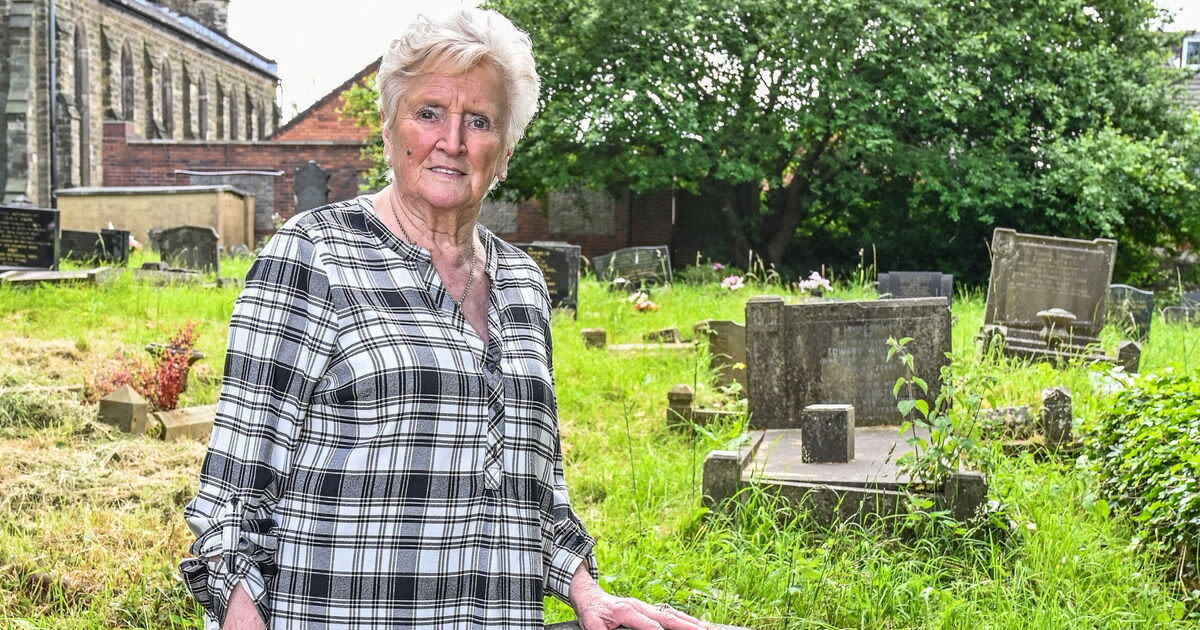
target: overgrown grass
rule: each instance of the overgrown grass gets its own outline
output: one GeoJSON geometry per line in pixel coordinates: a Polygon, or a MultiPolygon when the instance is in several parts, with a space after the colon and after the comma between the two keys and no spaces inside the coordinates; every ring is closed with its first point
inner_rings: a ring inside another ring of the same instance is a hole
{"type": "MultiPolygon", "coordinates": [[[[759,494],[730,513],[708,514],[700,507],[699,488],[703,457],[742,430],[736,421],[699,435],[669,431],[665,421],[666,392],[677,383],[692,384],[703,400],[720,401],[702,353],[619,355],[584,348],[580,329],[604,326],[612,343],[640,342],[643,333],[674,325],[689,337],[693,323],[707,318],[743,320],[744,301],[754,294],[781,293],[780,287],[753,286],[731,293],[715,284],[654,289],[657,312],[636,312],[624,298],[588,280],[580,285],[578,319],[561,312],[554,320],[556,378],[567,474],[574,504],[596,538],[603,583],[614,592],[668,602],[713,621],[759,628],[1195,628],[1168,560],[1146,555],[1125,524],[1092,507],[1089,480],[1072,462],[1040,463],[1028,458],[1003,460],[990,480],[994,497],[1005,505],[1007,518],[964,537],[941,529],[916,536],[902,527],[812,527],[759,494]]],[[[172,574],[190,539],[179,510],[194,490],[203,444],[167,444],[121,435],[91,423],[89,408],[56,423],[0,395],[0,413],[27,420],[0,421],[0,626],[46,628],[199,628],[198,612],[172,574]]],[[[106,286],[0,291],[1,385],[80,383],[111,353],[166,339],[187,320],[200,321],[200,349],[209,356],[197,365],[183,404],[212,403],[224,353],[226,324],[237,289],[148,288],[127,277],[106,286]]],[[[1086,426],[1100,403],[1096,378],[1085,365],[1062,368],[978,356],[973,340],[984,315],[981,294],[961,294],[954,304],[954,369],[983,384],[989,404],[1038,404],[1041,388],[1066,384],[1075,394],[1076,413],[1086,426]]],[[[1157,322],[1142,366],[1195,370],[1200,332],[1157,322]]],[[[567,606],[549,601],[547,621],[572,618],[567,606]]],[[[839,288],[834,297],[863,297],[868,290],[839,288]]]]}

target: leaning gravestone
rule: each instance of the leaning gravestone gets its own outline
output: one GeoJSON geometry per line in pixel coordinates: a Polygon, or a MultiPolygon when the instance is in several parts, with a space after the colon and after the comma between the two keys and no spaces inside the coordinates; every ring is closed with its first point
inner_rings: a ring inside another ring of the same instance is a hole
{"type": "Polygon", "coordinates": [[[163,230],[158,237],[158,247],[163,260],[173,266],[190,269],[219,272],[219,255],[218,234],[211,226],[180,226],[163,230]]]}
{"type": "Polygon", "coordinates": [[[954,275],[937,272],[905,271],[893,271],[885,273],[879,273],[877,277],[877,289],[881,296],[889,298],[953,297],[953,289],[954,275]]]}
{"type": "Polygon", "coordinates": [[[634,247],[619,250],[593,258],[592,262],[597,278],[603,282],[611,282],[620,277],[634,285],[643,284],[666,284],[671,282],[672,276],[669,247],[659,246],[634,247]]]}
{"type": "Polygon", "coordinates": [[[1114,284],[1109,287],[1107,321],[1118,325],[1133,332],[1138,339],[1144,340],[1148,337],[1154,310],[1154,293],[1123,284],[1114,284]]]}
{"type": "Polygon", "coordinates": [[[295,197],[296,205],[295,212],[301,212],[322,206],[328,203],[330,173],[322,168],[314,161],[309,160],[303,167],[295,169],[294,176],[295,197]]]}
{"type": "Polygon", "coordinates": [[[56,269],[58,265],[59,253],[57,234],[59,226],[59,210],[22,205],[0,205],[0,270],[39,269],[56,269]]]}
{"type": "Polygon", "coordinates": [[[581,250],[580,246],[562,242],[536,241],[532,243],[515,244],[518,248],[527,253],[541,269],[546,282],[552,308],[576,309],[578,301],[578,284],[580,268],[581,250]]]}
{"type": "Polygon", "coordinates": [[[99,232],[68,230],[63,229],[60,234],[60,252],[62,257],[86,262],[125,265],[128,261],[130,232],[126,230],[104,229],[99,232]]]}
{"type": "Polygon", "coordinates": [[[1107,296],[1117,249],[1116,241],[1108,239],[1083,240],[1018,233],[1012,229],[996,228],[992,243],[992,265],[984,321],[984,325],[1000,325],[1023,330],[1040,330],[1045,325],[1038,312],[1056,308],[1066,310],[1075,316],[1072,333],[1095,337],[1105,324],[1107,296]]]}
{"type": "Polygon", "coordinates": [[[949,299],[944,297],[786,305],[781,296],[752,297],[746,304],[748,395],[751,425],[756,428],[777,429],[797,428],[804,408],[813,404],[853,404],[858,427],[902,423],[893,389],[897,379],[908,374],[903,364],[897,359],[888,360],[888,338],[913,338],[905,348],[913,356],[916,375],[929,385],[924,397],[931,406],[940,392],[940,372],[949,362],[947,355],[951,348],[949,299]]]}
{"type": "Polygon", "coordinates": [[[1200,308],[1189,306],[1178,305],[1165,307],[1162,312],[1164,322],[1171,323],[1181,323],[1194,324],[1200,321],[1200,308]]]}

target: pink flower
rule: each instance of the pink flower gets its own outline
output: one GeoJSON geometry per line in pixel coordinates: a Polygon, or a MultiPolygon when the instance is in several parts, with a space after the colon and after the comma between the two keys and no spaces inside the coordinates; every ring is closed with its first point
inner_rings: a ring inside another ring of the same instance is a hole
{"type": "Polygon", "coordinates": [[[798,285],[799,289],[806,292],[811,292],[815,290],[832,290],[831,283],[820,275],[819,272],[814,271],[808,278],[799,282],[798,285]]]}
{"type": "Polygon", "coordinates": [[[725,267],[722,263],[718,262],[713,262],[711,268],[715,271],[719,271],[725,269],[725,267]]]}
{"type": "Polygon", "coordinates": [[[744,287],[744,282],[742,276],[732,275],[725,278],[722,282],[722,287],[731,290],[737,290],[744,287]]]}

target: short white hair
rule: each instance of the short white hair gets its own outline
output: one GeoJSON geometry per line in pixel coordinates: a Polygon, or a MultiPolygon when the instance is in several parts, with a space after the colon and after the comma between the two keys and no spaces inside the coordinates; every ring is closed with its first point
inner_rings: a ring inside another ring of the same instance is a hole
{"type": "Polygon", "coordinates": [[[390,122],[412,78],[434,72],[462,75],[480,63],[491,61],[500,69],[507,98],[507,120],[503,123],[502,132],[506,150],[511,150],[522,137],[538,106],[540,82],[536,69],[530,37],[499,12],[474,8],[465,8],[439,17],[418,16],[403,35],[392,42],[383,56],[376,80],[380,110],[385,120],[390,122]]]}

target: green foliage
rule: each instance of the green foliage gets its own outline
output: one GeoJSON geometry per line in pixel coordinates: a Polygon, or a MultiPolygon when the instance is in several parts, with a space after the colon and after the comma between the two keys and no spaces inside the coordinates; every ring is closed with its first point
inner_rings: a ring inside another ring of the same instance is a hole
{"type": "Polygon", "coordinates": [[[951,416],[952,403],[957,393],[950,366],[941,369],[941,387],[932,407],[929,402],[927,382],[918,376],[913,355],[905,347],[914,339],[907,337],[898,340],[889,336],[887,360],[896,360],[904,366],[905,374],[897,379],[893,387],[893,394],[897,399],[897,408],[905,419],[898,431],[913,450],[899,457],[897,461],[900,470],[919,483],[938,487],[959,470],[983,468],[987,473],[987,450],[979,441],[979,427],[974,414],[978,411],[982,397],[978,391],[968,390],[963,394],[969,398],[953,408],[958,412],[951,416]]]}
{"type": "Polygon", "coordinates": [[[378,93],[375,88],[376,73],[372,73],[360,83],[354,85],[341,94],[343,105],[336,111],[342,118],[351,120],[356,125],[368,129],[368,135],[360,154],[363,159],[371,164],[367,172],[363,174],[361,189],[365,191],[376,191],[387,185],[390,170],[386,164],[382,136],[382,122],[377,103],[378,93]]]}
{"type": "Polygon", "coordinates": [[[513,157],[509,184],[525,195],[582,185],[639,191],[680,189],[719,200],[731,250],[739,257],[753,249],[775,265],[820,261],[853,265],[852,252],[876,244],[881,268],[939,268],[977,282],[987,276],[986,244],[994,226],[1079,237],[1116,236],[1127,249],[1190,241],[1193,233],[1182,194],[1196,183],[1195,118],[1188,115],[1179,88],[1185,74],[1167,66],[1168,45],[1148,28],[1157,11],[1152,0],[939,2],[934,0],[835,0],[797,3],[774,0],[682,0],[666,3],[620,3],[613,0],[491,0],[485,4],[504,13],[530,33],[545,87],[542,111],[513,157]],[[1081,188],[1078,174],[1091,166],[1124,174],[1140,155],[1155,161],[1097,191],[1081,188]],[[1121,149],[1112,154],[1094,149],[1097,144],[1121,149]],[[805,246],[789,257],[794,242],[805,246]]]}
{"type": "Polygon", "coordinates": [[[1187,569],[1193,577],[1200,575],[1196,561],[1200,548],[1200,422],[1200,377],[1166,371],[1143,375],[1114,397],[1109,408],[1089,431],[1085,440],[1089,458],[1097,475],[1102,501],[1107,501],[1137,522],[1142,536],[1182,555],[1190,564],[1187,569]]]}

